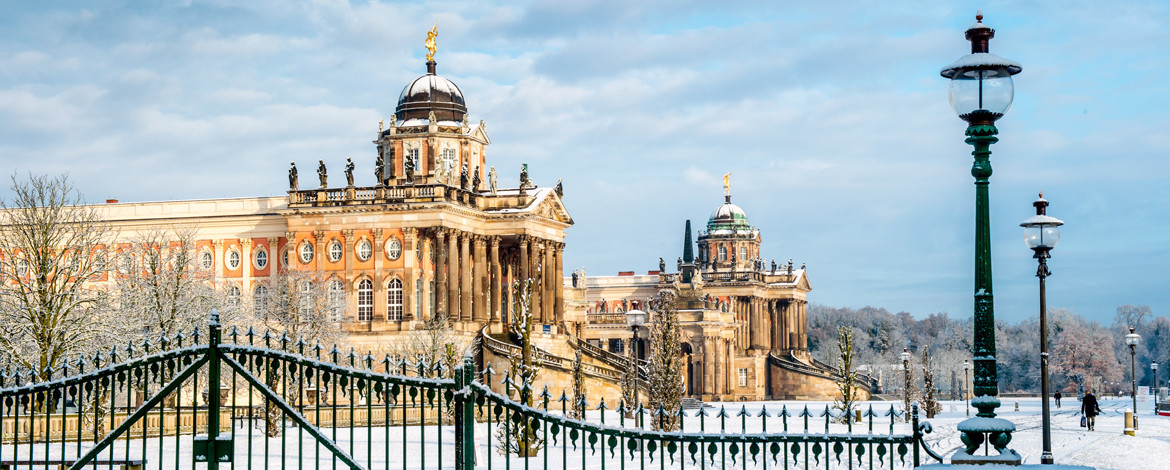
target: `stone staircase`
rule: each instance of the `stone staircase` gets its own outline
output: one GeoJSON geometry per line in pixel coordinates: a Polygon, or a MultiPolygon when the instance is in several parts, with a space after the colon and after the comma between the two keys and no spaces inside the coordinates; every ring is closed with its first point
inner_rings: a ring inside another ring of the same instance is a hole
{"type": "Polygon", "coordinates": [[[691,397],[684,397],[680,399],[680,408],[684,410],[692,410],[699,409],[710,406],[703,403],[703,402],[695,398],[691,397]]]}

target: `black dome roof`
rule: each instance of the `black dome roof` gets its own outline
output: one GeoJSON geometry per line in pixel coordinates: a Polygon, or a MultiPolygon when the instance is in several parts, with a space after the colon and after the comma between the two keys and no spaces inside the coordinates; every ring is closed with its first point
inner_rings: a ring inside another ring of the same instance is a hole
{"type": "Polygon", "coordinates": [[[461,90],[451,81],[435,73],[436,62],[432,61],[427,61],[427,74],[419,77],[406,86],[400,94],[395,113],[396,118],[400,121],[405,121],[413,119],[428,119],[429,115],[433,110],[437,121],[450,121],[459,122],[463,121],[467,111],[461,90]]]}

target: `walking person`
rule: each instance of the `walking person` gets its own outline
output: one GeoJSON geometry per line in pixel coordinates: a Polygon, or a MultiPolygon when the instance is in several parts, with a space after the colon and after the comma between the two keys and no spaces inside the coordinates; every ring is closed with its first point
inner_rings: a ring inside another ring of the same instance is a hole
{"type": "Polygon", "coordinates": [[[1086,390],[1085,394],[1082,400],[1081,414],[1086,417],[1088,430],[1093,432],[1095,425],[1095,416],[1099,414],[1101,410],[1098,405],[1098,402],[1091,390],[1086,390]]]}
{"type": "Polygon", "coordinates": [[[1054,397],[1055,403],[1057,408],[1060,409],[1061,392],[1057,391],[1056,391],[1054,395],[1054,397]]]}

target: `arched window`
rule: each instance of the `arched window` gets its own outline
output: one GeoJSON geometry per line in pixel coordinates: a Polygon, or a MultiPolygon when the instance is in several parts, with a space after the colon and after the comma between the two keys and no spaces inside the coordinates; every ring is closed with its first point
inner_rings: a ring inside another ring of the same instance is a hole
{"type": "Polygon", "coordinates": [[[727,249],[725,245],[720,245],[717,247],[718,257],[718,261],[723,262],[727,260],[727,249]]]}
{"type": "Polygon", "coordinates": [[[401,281],[397,279],[393,279],[388,283],[387,298],[387,321],[401,321],[403,313],[403,290],[401,281]]]}
{"type": "Polygon", "coordinates": [[[228,289],[228,296],[227,301],[228,305],[233,307],[238,306],[240,302],[240,298],[241,294],[240,287],[235,285],[231,285],[228,289]]]}
{"type": "Polygon", "coordinates": [[[421,278],[416,280],[414,299],[415,310],[414,314],[416,319],[421,318],[421,300],[423,297],[422,293],[422,289],[423,283],[421,278]]]}
{"type": "Polygon", "coordinates": [[[308,315],[313,311],[314,301],[313,282],[307,279],[300,281],[298,288],[298,299],[300,314],[303,315],[308,315]]]}
{"type": "Polygon", "coordinates": [[[335,322],[341,322],[343,319],[343,311],[345,302],[344,287],[344,283],[339,279],[334,279],[329,283],[328,290],[328,306],[330,321],[335,322]]]}
{"type": "Polygon", "coordinates": [[[373,302],[372,285],[371,280],[365,279],[359,282],[358,289],[358,296],[357,317],[358,321],[371,321],[373,313],[373,302]]]}
{"type": "Polygon", "coordinates": [[[265,314],[267,310],[268,300],[268,289],[263,285],[258,285],[254,288],[253,297],[253,303],[254,313],[257,318],[262,318],[265,314]]]}

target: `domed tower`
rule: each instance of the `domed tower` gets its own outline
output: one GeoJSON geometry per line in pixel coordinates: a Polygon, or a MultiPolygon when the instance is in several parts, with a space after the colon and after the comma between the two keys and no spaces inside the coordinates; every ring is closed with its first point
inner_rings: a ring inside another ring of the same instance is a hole
{"type": "Polygon", "coordinates": [[[755,270],[760,256],[759,248],[761,239],[758,229],[753,228],[744,210],[731,202],[731,196],[727,194],[724,202],[713,211],[708,221],[706,232],[700,232],[698,239],[699,263],[705,272],[726,271],[744,271],[755,270]]]}
{"type": "Polygon", "coordinates": [[[413,80],[402,89],[388,128],[380,128],[378,138],[374,142],[378,147],[377,172],[382,185],[393,186],[408,184],[438,184],[457,187],[469,191],[478,191],[486,185],[488,171],[485,158],[485,149],[490,142],[482,121],[474,125],[469,123],[468,112],[462,92],[456,84],[436,72],[437,64],[434,58],[434,29],[427,39],[428,50],[425,74],[413,80]]]}

